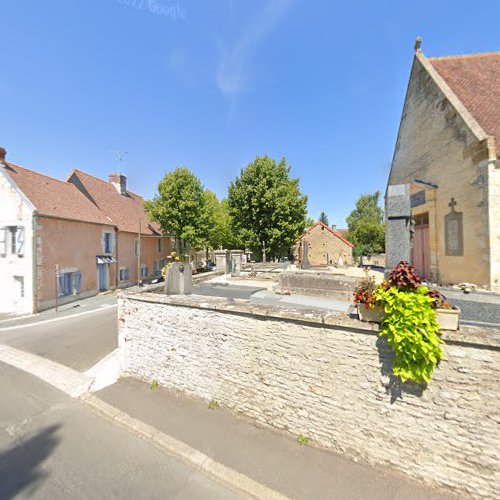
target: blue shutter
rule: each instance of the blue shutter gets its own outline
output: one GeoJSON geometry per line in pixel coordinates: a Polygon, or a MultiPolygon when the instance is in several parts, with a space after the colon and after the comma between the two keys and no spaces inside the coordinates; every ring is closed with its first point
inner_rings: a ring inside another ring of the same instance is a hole
{"type": "Polygon", "coordinates": [[[64,295],[64,285],[65,283],[64,274],[59,274],[58,279],[58,295],[60,296],[64,295]]]}
{"type": "Polygon", "coordinates": [[[79,271],[75,273],[75,285],[76,293],[79,294],[81,293],[81,271],[80,273],[79,271]]]}

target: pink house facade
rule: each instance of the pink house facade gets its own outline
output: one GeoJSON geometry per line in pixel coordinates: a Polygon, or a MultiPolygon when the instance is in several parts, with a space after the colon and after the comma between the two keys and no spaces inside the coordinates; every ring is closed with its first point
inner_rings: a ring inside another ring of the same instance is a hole
{"type": "Polygon", "coordinates": [[[143,198],[126,190],[126,177],[113,174],[108,182],[75,170],[66,181],[61,181],[5,161],[5,151],[0,147],[0,313],[28,314],[84,298],[109,290],[133,285],[150,272],[163,266],[170,251],[170,239],[162,235],[159,227],[148,220],[143,208],[143,198]]]}

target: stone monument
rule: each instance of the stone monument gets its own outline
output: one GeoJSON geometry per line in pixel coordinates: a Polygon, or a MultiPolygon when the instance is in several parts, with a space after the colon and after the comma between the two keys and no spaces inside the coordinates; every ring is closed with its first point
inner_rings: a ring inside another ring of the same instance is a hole
{"type": "Polygon", "coordinates": [[[408,184],[402,184],[398,185],[389,185],[387,190],[386,205],[387,222],[386,225],[386,275],[401,261],[410,261],[411,257],[411,215],[410,190],[408,184]]]}
{"type": "Polygon", "coordinates": [[[308,256],[308,247],[309,245],[307,241],[304,241],[302,245],[302,255],[301,268],[304,269],[309,269],[310,266],[308,256]]]}
{"type": "Polygon", "coordinates": [[[169,295],[186,295],[192,293],[193,282],[191,265],[179,262],[174,262],[167,270],[165,278],[165,293],[169,295]]]}
{"type": "Polygon", "coordinates": [[[228,251],[226,250],[221,249],[214,251],[215,261],[216,266],[215,270],[218,272],[222,272],[225,274],[229,273],[228,272],[228,251]]]}
{"type": "Polygon", "coordinates": [[[464,252],[463,231],[463,213],[455,211],[455,207],[457,203],[453,197],[449,204],[451,212],[445,216],[445,247],[447,256],[463,256],[464,252]]]}
{"type": "Polygon", "coordinates": [[[230,257],[229,272],[234,275],[236,276],[240,276],[241,274],[242,261],[243,251],[241,250],[231,250],[230,253],[230,257]]]}

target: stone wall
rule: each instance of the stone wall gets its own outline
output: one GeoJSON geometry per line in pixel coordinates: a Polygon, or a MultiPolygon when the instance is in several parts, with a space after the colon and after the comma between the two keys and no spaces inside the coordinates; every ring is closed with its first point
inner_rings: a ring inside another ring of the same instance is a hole
{"type": "Polygon", "coordinates": [[[149,293],[134,294],[128,293],[119,298],[120,345],[123,374],[149,381],[155,379],[161,384],[207,400],[213,399],[260,422],[288,432],[295,436],[301,433],[310,437],[315,443],[379,465],[389,465],[426,482],[450,487],[477,497],[494,498],[500,487],[499,463],[500,383],[500,333],[472,331],[446,335],[445,356],[427,390],[409,385],[399,385],[390,378],[392,355],[386,343],[377,337],[376,325],[314,311],[259,307],[246,302],[196,296],[172,297],[149,293]]]}

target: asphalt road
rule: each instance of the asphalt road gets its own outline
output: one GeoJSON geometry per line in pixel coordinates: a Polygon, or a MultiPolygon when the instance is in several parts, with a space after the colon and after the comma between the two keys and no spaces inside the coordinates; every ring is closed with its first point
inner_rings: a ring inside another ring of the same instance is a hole
{"type": "Polygon", "coordinates": [[[65,365],[78,371],[85,371],[91,367],[117,347],[117,307],[109,303],[105,308],[98,308],[84,312],[84,314],[62,313],[55,317],[36,319],[32,324],[20,325],[5,329],[0,329],[0,343],[26,351],[65,365]]]}
{"type": "Polygon", "coordinates": [[[182,499],[238,499],[243,497],[221,485],[180,461],[165,454],[149,443],[136,437],[128,431],[94,414],[82,403],[67,396],[30,375],[0,363],[0,500],[15,498],[60,499],[182,499]]]}

